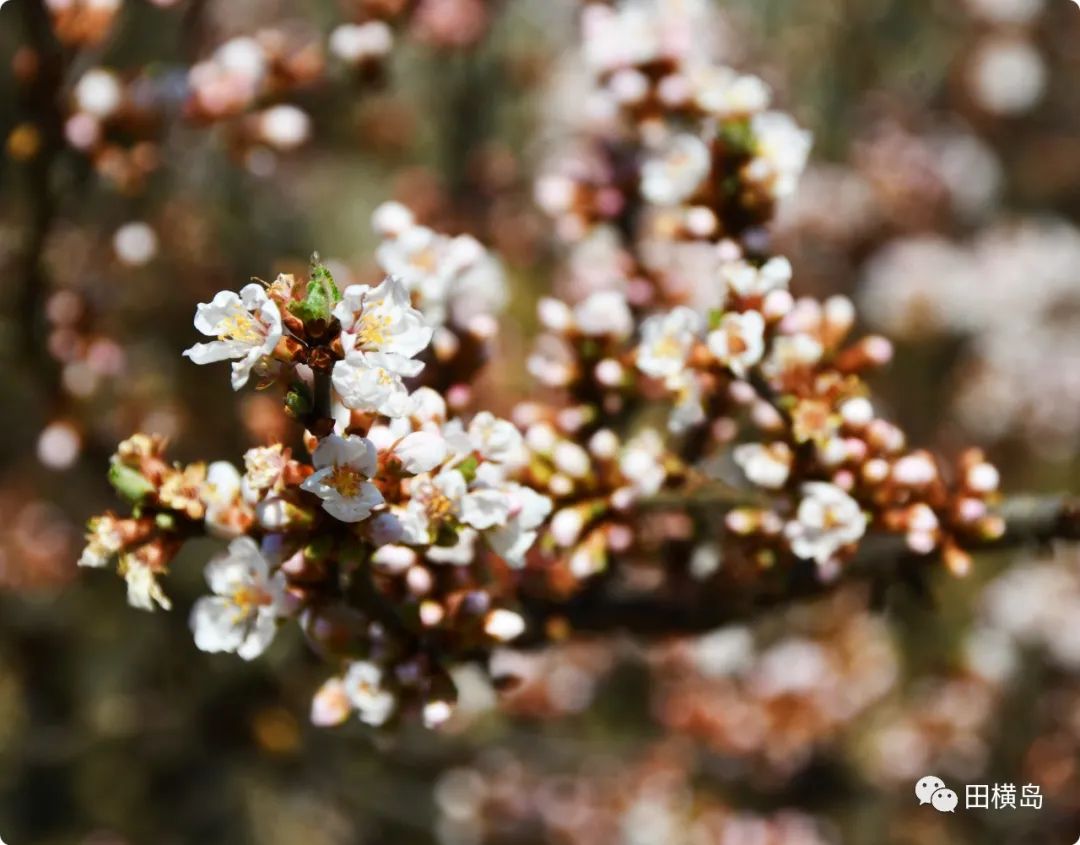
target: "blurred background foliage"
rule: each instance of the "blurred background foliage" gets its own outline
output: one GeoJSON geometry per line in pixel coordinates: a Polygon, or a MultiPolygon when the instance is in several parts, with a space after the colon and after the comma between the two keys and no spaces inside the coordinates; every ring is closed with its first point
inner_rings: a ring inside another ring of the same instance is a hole
{"type": "MultiPolygon", "coordinates": [[[[447,732],[375,736],[355,724],[332,732],[308,726],[306,708],[324,672],[296,636],[282,636],[257,664],[196,652],[185,622],[211,542],[187,547],[169,579],[177,610],[149,618],[128,607],[114,579],[75,571],[82,520],[112,504],[103,469],[114,443],[138,428],[170,435],[177,458],[235,459],[245,447],[292,435],[272,399],[230,390],[178,356],[191,341],[193,304],[254,277],[301,269],[317,249],[346,280],[372,276],[370,213],[385,198],[399,198],[448,231],[473,231],[503,256],[515,296],[502,326],[503,351],[484,380],[488,404],[501,411],[529,390],[522,366],[537,297],[551,289],[557,251],[530,194],[533,174],[560,139],[559,96],[573,96],[574,1],[444,2],[443,43],[406,24],[381,72],[359,81],[339,72],[289,95],[311,118],[311,138],[294,152],[240,140],[233,125],[185,120],[186,68],[229,38],[264,27],[323,35],[359,4],[311,0],[125,0],[98,44],[60,47],[34,33],[39,0],[10,0],[0,13],[0,241],[0,386],[6,434],[0,441],[0,831],[8,843],[339,843],[514,842],[933,843],[1068,842],[1080,832],[1079,557],[1072,549],[981,556],[970,579],[939,578],[872,597],[855,591],[695,643],[588,643],[522,659],[526,680],[500,711],[480,681],[465,676],[466,706],[447,732]],[[72,82],[97,65],[139,81],[158,108],[145,131],[147,173],[131,181],[65,143],[60,122],[72,82]],[[915,805],[913,780],[932,772],[952,783],[1040,783],[1044,808],[937,814],[915,805]],[[448,47],[445,33],[472,25],[483,16],[480,44],[448,47]],[[805,684],[770,693],[775,674],[805,677],[805,684]],[[724,682],[730,661],[755,682],[724,682]],[[29,78],[27,46],[46,47],[29,78]]],[[[815,164],[775,231],[776,247],[793,258],[797,293],[846,293],[867,304],[872,327],[901,328],[896,362],[874,385],[913,440],[947,451],[972,440],[988,448],[1011,490],[1050,491],[1076,486],[1080,356],[1080,142],[1080,11],[1068,0],[730,0],[715,4],[722,60],[763,76],[815,139],[815,164]],[[1007,379],[989,400],[958,408],[954,397],[1000,359],[1028,361],[1018,378],[1045,407],[1029,410],[1007,379]],[[938,262],[897,258],[897,246],[929,240],[956,250],[938,262]],[[1024,311],[1046,277],[1071,273],[1042,312],[1024,311]],[[943,305],[934,295],[958,267],[971,284],[943,305]],[[1050,312],[1073,346],[1037,342],[1050,312]],[[998,321],[967,319],[967,305],[989,297],[998,321]],[[984,53],[1005,43],[1029,50],[997,64],[984,53]],[[1019,246],[1011,228],[1021,216],[1036,233],[1019,246]],[[1030,416],[1049,419],[1053,430],[1024,428],[1030,416]]]]}

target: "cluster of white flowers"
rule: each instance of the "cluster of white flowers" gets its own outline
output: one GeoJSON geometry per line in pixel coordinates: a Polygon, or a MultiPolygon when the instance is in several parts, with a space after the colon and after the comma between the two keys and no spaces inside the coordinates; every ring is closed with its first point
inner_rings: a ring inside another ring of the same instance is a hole
{"type": "MultiPolygon", "coordinates": [[[[93,521],[81,565],[101,567],[115,559],[136,607],[170,606],[158,582],[186,538],[201,531],[230,543],[204,570],[211,593],[195,603],[190,620],[197,648],[253,659],[268,648],[282,619],[297,619],[311,644],[341,667],[314,698],[312,721],[336,725],[352,714],[377,727],[418,704],[427,725],[440,725],[452,712],[451,666],[533,631],[549,635],[552,620],[521,615],[532,595],[566,598],[613,565],[613,581],[634,589],[662,591],[686,574],[697,583],[812,561],[824,580],[836,576],[871,526],[902,536],[916,555],[940,550],[953,572],[967,571],[964,540],[1000,538],[1004,524],[990,512],[998,474],[975,449],[965,454],[952,478],[928,452],[908,451],[902,430],[877,416],[859,374],[889,359],[892,347],[877,336],[848,343],[856,314],[848,298],[795,299],[789,290],[793,267],[783,256],[765,260],[762,229],[804,170],[811,138],[787,116],[770,110],[771,92],[763,81],[714,64],[695,48],[697,24],[710,16],[705,0],[632,0],[619,6],[590,4],[583,14],[593,93],[608,102],[608,120],[586,125],[587,144],[568,172],[542,178],[536,195],[575,246],[570,275],[577,295],[538,303],[544,334],[527,367],[550,395],[517,404],[509,421],[471,407],[471,380],[507,295],[501,268],[473,236],[437,233],[399,203],[384,203],[373,215],[383,282],[338,288],[317,257],[303,292],[291,275],[219,294],[196,309],[195,326],[208,339],[183,353],[198,365],[231,360],[234,390],[255,379],[286,388],[285,410],[304,426],[309,462],[279,443],[248,450],[242,471],[228,462],[182,465],[165,460],[163,438],[135,435],[116,454],[109,479],[133,507],[130,519],[103,516],[93,521]],[[668,397],[667,433],[657,428],[649,402],[668,397]],[[719,489],[721,518],[697,519],[719,489]],[[447,394],[415,382],[422,374],[447,394]]],[[[238,37],[192,71],[193,95],[206,115],[227,116],[247,108],[282,61],[273,44],[238,37]]],[[[304,112],[280,104],[254,117],[263,141],[284,149],[301,144],[311,129],[304,112]]],[[[330,46],[346,62],[363,63],[389,49],[389,30],[369,24],[335,30],[330,46]]],[[[813,652],[801,646],[774,659],[760,682],[785,693],[802,683],[781,668],[813,652]]]]}
{"type": "MultiPolygon", "coordinates": [[[[415,547],[428,559],[436,563],[467,564],[474,560],[476,539],[481,538],[512,566],[522,566],[525,554],[537,538],[537,529],[553,509],[550,499],[510,479],[514,468],[524,463],[526,453],[522,436],[513,424],[482,411],[465,427],[455,420],[446,423],[438,435],[428,431],[416,432],[403,439],[424,437],[424,460],[412,464],[419,473],[405,482],[404,503],[390,506],[389,513],[395,522],[384,523],[383,530],[403,547],[415,547]]],[[[375,558],[396,567],[413,556],[394,544],[380,548],[375,558]]]]}
{"type": "Polygon", "coordinates": [[[711,361],[717,363],[739,379],[745,377],[750,368],[762,362],[766,352],[765,338],[768,319],[775,323],[791,310],[793,302],[786,288],[791,276],[791,265],[785,258],[774,258],[759,268],[740,260],[722,266],[720,274],[726,294],[724,304],[732,310],[716,311],[709,327],[699,313],[685,306],[679,306],[665,314],[652,315],[642,323],[635,359],[638,369],[649,377],[662,380],[676,398],[676,408],[668,425],[677,432],[705,420],[705,414],[701,404],[700,385],[689,362],[692,354],[701,345],[711,361]]]}
{"type": "Polygon", "coordinates": [[[576,128],[580,137],[559,154],[537,181],[536,198],[541,207],[557,221],[559,233],[570,242],[583,240],[612,218],[636,217],[621,228],[663,244],[679,255],[688,244],[740,236],[741,230],[765,223],[776,201],[791,195],[808,159],[812,137],[784,113],[770,109],[772,94],[766,82],[714,62],[717,51],[704,35],[717,17],[707,3],[644,0],[613,5],[589,5],[582,18],[586,61],[591,77],[584,82],[575,78],[571,113],[583,112],[576,128]],[[639,169],[637,184],[631,187],[620,176],[630,152],[636,152],[639,169]]]}
{"type": "Polygon", "coordinates": [[[958,383],[957,409],[966,427],[984,437],[998,438],[1019,432],[1037,449],[1052,455],[1071,448],[1080,429],[1080,383],[1076,378],[1080,352],[1080,323],[1075,319],[1080,302],[1080,231],[1067,223],[1051,220],[1032,220],[989,228],[968,246],[933,237],[912,238],[891,243],[868,263],[861,306],[871,323],[896,336],[913,340],[935,333],[950,333],[971,339],[963,364],[966,377],[958,383]],[[1044,362],[1052,358],[1061,366],[1047,367],[1044,362]]]}
{"type": "MultiPolygon", "coordinates": [[[[386,724],[399,706],[399,697],[392,688],[387,673],[378,663],[368,660],[358,660],[350,663],[342,676],[329,678],[316,693],[312,700],[311,719],[314,725],[325,726],[340,725],[354,712],[361,722],[376,727],[386,724]]],[[[434,728],[445,722],[454,712],[450,702],[437,698],[427,702],[422,708],[421,714],[425,727],[434,728]]]]}
{"type": "Polygon", "coordinates": [[[500,263],[476,239],[468,235],[451,237],[419,224],[410,210],[400,203],[388,202],[380,206],[373,215],[373,226],[382,240],[376,251],[376,259],[384,272],[400,281],[412,296],[429,326],[436,328],[449,322],[462,328],[474,327],[487,322],[504,307],[507,296],[505,279],[500,263]]]}
{"type": "Polygon", "coordinates": [[[610,73],[660,60],[684,60],[693,58],[714,45],[710,43],[710,32],[714,19],[705,0],[635,0],[615,6],[592,4],[585,8],[583,24],[585,62],[597,73],[610,73]]]}
{"type": "Polygon", "coordinates": [[[1057,664],[1074,672],[1080,669],[1080,636],[1075,621],[1080,610],[1080,558],[1074,550],[1062,545],[1051,557],[1027,562],[1010,569],[989,584],[982,596],[981,624],[987,629],[998,632],[1006,637],[1005,647],[1009,663],[1016,664],[1021,660],[1020,649],[1035,647],[1045,649],[1057,664]]]}
{"type": "Polygon", "coordinates": [[[376,726],[383,725],[393,713],[396,703],[395,696],[384,687],[385,673],[381,667],[371,661],[356,661],[351,664],[343,676],[329,679],[313,697],[311,719],[314,724],[322,726],[332,726],[342,723],[353,711],[364,724],[376,726]]]}

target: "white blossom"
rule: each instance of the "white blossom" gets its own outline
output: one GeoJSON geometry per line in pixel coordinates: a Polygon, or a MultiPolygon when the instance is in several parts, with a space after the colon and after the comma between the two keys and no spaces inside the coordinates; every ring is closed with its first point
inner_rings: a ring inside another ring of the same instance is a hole
{"type": "Polygon", "coordinates": [[[651,377],[667,379],[677,375],[682,371],[698,334],[701,330],[701,318],[696,312],[681,306],[664,315],[657,315],[647,318],[642,325],[640,343],[637,349],[636,363],[640,370],[651,377]]]}
{"type": "Polygon", "coordinates": [[[372,223],[384,238],[376,251],[376,259],[385,272],[399,279],[416,298],[420,309],[430,325],[442,325],[450,317],[464,326],[476,315],[500,311],[506,300],[506,283],[501,265],[476,239],[468,235],[449,237],[424,226],[417,225],[408,209],[396,203],[387,203],[376,210],[372,223]]]}
{"type": "Polygon", "coordinates": [[[427,431],[418,431],[406,435],[393,448],[393,453],[401,462],[404,469],[408,472],[417,474],[430,471],[445,461],[449,453],[449,448],[444,438],[438,433],[427,431]]]}
{"type": "Polygon", "coordinates": [[[347,719],[352,709],[352,703],[345,689],[344,684],[341,678],[334,677],[327,680],[313,696],[310,714],[311,723],[320,727],[328,727],[340,725],[347,719]]]}
{"type": "Polygon", "coordinates": [[[213,342],[196,344],[182,353],[195,363],[202,365],[232,359],[232,387],[237,391],[246,384],[254,367],[269,357],[282,337],[282,319],[277,304],[270,299],[262,285],[253,283],[242,288],[239,294],[231,291],[220,291],[210,303],[198,304],[194,322],[195,328],[205,335],[216,338],[213,342]]]}
{"type": "Polygon", "coordinates": [[[428,560],[435,563],[456,566],[468,566],[475,558],[476,543],[479,537],[479,532],[470,527],[466,526],[458,530],[456,542],[452,545],[432,545],[426,550],[425,555],[428,560]]]}
{"type": "Polygon", "coordinates": [[[413,544],[428,544],[437,537],[439,528],[457,522],[482,530],[505,524],[510,514],[510,501],[508,496],[499,490],[488,488],[470,489],[464,475],[456,469],[446,469],[436,475],[421,475],[409,481],[410,502],[398,514],[404,528],[406,541],[413,544]]]}
{"type": "Polygon", "coordinates": [[[417,375],[423,368],[423,363],[412,359],[430,344],[433,332],[419,311],[413,309],[407,288],[398,279],[388,278],[378,286],[355,285],[348,287],[333,312],[342,326],[341,341],[347,357],[335,364],[332,377],[334,387],[346,407],[395,417],[406,416],[409,411],[409,395],[402,379],[417,375]]]}
{"type": "Polygon", "coordinates": [[[748,311],[744,313],[726,313],[721,317],[718,327],[707,335],[707,342],[709,349],[716,358],[725,365],[738,377],[745,376],[747,370],[761,360],[765,350],[764,332],[765,324],[763,316],[758,311],[748,311]]]}
{"type": "Polygon", "coordinates": [[[771,444],[749,443],[738,445],[733,451],[733,459],[751,482],[767,489],[779,489],[786,483],[790,472],[793,456],[792,451],[786,443],[776,442],[771,444]]]}
{"type": "Polygon", "coordinates": [[[410,416],[423,428],[437,428],[447,420],[447,408],[445,399],[435,390],[429,387],[420,387],[411,394],[411,403],[410,416]]]}
{"type": "Polygon", "coordinates": [[[433,331],[425,322],[422,314],[414,308],[407,288],[399,279],[389,277],[377,286],[351,285],[345,289],[342,299],[333,309],[334,316],[339,320],[342,330],[341,341],[346,354],[359,353],[382,353],[389,368],[404,375],[415,375],[418,371],[413,362],[406,363],[429,345],[433,331]]]}
{"type": "Polygon", "coordinates": [[[721,276],[732,292],[741,297],[753,297],[764,296],[774,291],[787,289],[793,274],[792,266],[787,258],[779,256],[771,259],[758,268],[743,260],[728,262],[721,267],[721,276]]]}
{"type": "Polygon", "coordinates": [[[422,710],[422,719],[425,726],[430,729],[437,728],[448,720],[453,714],[453,706],[448,702],[440,700],[435,700],[425,704],[422,710]]]}
{"type": "Polygon", "coordinates": [[[694,194],[711,169],[711,156],[707,145],[697,137],[688,133],[681,133],[669,138],[661,149],[646,159],[642,167],[641,182],[641,192],[646,199],[657,205],[674,205],[682,202],[694,194]]]}
{"type": "Polygon", "coordinates": [[[488,612],[484,625],[484,630],[488,635],[501,642],[509,642],[520,636],[526,629],[525,619],[519,613],[502,608],[498,608],[488,612]]]}
{"type": "Polygon", "coordinates": [[[675,403],[668,421],[669,430],[676,434],[703,423],[707,417],[702,400],[701,383],[693,371],[687,370],[667,380],[667,387],[673,391],[675,403]]]}
{"type": "Polygon", "coordinates": [[[820,566],[829,563],[840,549],[859,540],[866,531],[866,519],[857,501],[835,485],[825,482],[807,482],[802,487],[802,496],[795,519],[787,524],[786,533],[793,552],[797,557],[816,561],[820,566]]]}
{"type": "Polygon", "coordinates": [[[211,561],[205,569],[206,580],[214,595],[200,598],[192,609],[191,624],[197,648],[209,652],[233,652],[245,660],[251,660],[263,653],[275,636],[278,617],[284,614],[286,578],[282,571],[271,572],[270,564],[252,537],[237,537],[230,543],[227,553],[211,561]]]}
{"type": "Polygon", "coordinates": [[[107,514],[90,519],[87,543],[78,561],[78,565],[83,567],[100,568],[105,567],[115,555],[123,549],[124,543],[120,533],[116,518],[107,514]]]}
{"type": "Polygon", "coordinates": [[[530,488],[516,483],[509,483],[502,490],[509,500],[510,510],[508,518],[504,525],[498,525],[486,532],[485,537],[490,547],[507,561],[510,566],[519,567],[524,565],[524,557],[537,538],[539,527],[550,514],[553,508],[551,499],[538,493],[530,488]]]}
{"type": "Polygon", "coordinates": [[[523,439],[521,434],[513,423],[497,418],[489,412],[483,411],[474,416],[468,427],[468,437],[471,445],[485,460],[500,463],[506,463],[522,457],[523,447],[523,439]]]}
{"type": "Polygon", "coordinates": [[[343,689],[362,722],[376,727],[385,723],[392,713],[396,703],[394,695],[383,687],[383,670],[374,663],[367,661],[357,661],[352,663],[342,679],[343,689]]]}
{"type": "Polygon", "coordinates": [[[664,451],[663,440],[656,430],[646,429],[626,443],[619,456],[619,466],[622,473],[631,483],[636,493],[647,496],[655,494],[661,487],[666,479],[667,474],[662,461],[662,456],[664,451]]]}
{"type": "Polygon", "coordinates": [[[250,504],[257,504],[272,490],[277,487],[288,461],[285,449],[280,443],[265,447],[255,447],[247,451],[244,456],[245,471],[241,481],[241,488],[244,500],[250,504]]]}
{"type": "Polygon", "coordinates": [[[206,479],[203,486],[201,498],[205,506],[205,522],[210,532],[218,536],[234,536],[239,532],[237,526],[229,522],[229,517],[237,506],[243,502],[242,491],[242,477],[238,469],[226,460],[210,463],[207,469],[206,479]]]}
{"type": "Polygon", "coordinates": [[[147,611],[155,611],[155,604],[166,610],[171,610],[171,602],[165,594],[157,580],[157,574],[148,566],[131,555],[126,555],[120,560],[119,570],[125,579],[127,586],[127,599],[130,606],[147,611]]]}
{"type": "Polygon", "coordinates": [[[411,397],[402,379],[419,373],[423,368],[422,362],[373,352],[360,354],[355,353],[335,364],[332,375],[332,385],[346,408],[376,413],[393,418],[406,417],[412,409],[411,397]]]}
{"type": "Polygon", "coordinates": [[[509,297],[504,268],[497,258],[485,250],[480,257],[470,263],[458,274],[449,292],[449,315],[454,323],[476,332],[478,326],[482,326],[481,320],[503,312],[509,297]]]}
{"type": "Polygon", "coordinates": [[[691,74],[691,81],[697,106],[721,118],[750,115],[767,109],[771,99],[771,91],[768,85],[758,77],[751,75],[741,75],[729,67],[710,65],[702,65],[691,74]]]}
{"type": "Polygon", "coordinates": [[[342,24],[332,31],[329,38],[329,51],[347,63],[356,64],[366,61],[379,59],[389,54],[393,46],[393,32],[385,21],[375,20],[362,24],[342,24]]]}
{"type": "Polygon", "coordinates": [[[593,293],[574,308],[573,317],[578,329],[584,334],[590,336],[612,336],[620,338],[629,336],[633,329],[634,321],[624,293],[620,291],[608,290],[593,293]]]}
{"type": "Polygon", "coordinates": [[[354,435],[345,436],[331,435],[319,443],[312,457],[316,472],[305,480],[301,486],[305,490],[319,496],[327,513],[344,522],[358,522],[366,519],[374,508],[383,503],[382,493],[368,480],[375,475],[377,468],[377,451],[368,439],[354,435]]]}
{"type": "Polygon", "coordinates": [[[747,165],[746,176],[756,181],[769,184],[773,197],[782,198],[788,196],[794,192],[798,180],[805,168],[812,144],[812,134],[800,128],[790,116],[781,112],[762,112],[751,117],[751,128],[755,138],[756,158],[747,165]]]}

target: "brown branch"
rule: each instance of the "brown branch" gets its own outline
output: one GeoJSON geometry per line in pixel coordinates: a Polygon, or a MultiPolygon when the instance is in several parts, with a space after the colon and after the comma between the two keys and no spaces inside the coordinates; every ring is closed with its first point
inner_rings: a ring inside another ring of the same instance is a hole
{"type": "MultiPolygon", "coordinates": [[[[537,647],[574,634],[612,634],[621,632],[644,638],[701,633],[736,622],[748,620],[767,610],[831,593],[840,585],[857,581],[886,589],[937,563],[936,555],[917,556],[908,549],[901,535],[876,534],[866,538],[838,581],[826,585],[817,578],[813,563],[800,562],[794,567],[762,571],[752,583],[734,583],[721,575],[712,582],[685,584],[661,595],[620,592],[611,582],[601,582],[566,600],[523,597],[523,604],[532,627],[514,646],[537,647]]],[[[1080,540],[1080,499],[1069,496],[1021,496],[1008,500],[1000,510],[1008,525],[1002,538],[973,547],[971,551],[1045,546],[1056,540],[1080,540]]]]}

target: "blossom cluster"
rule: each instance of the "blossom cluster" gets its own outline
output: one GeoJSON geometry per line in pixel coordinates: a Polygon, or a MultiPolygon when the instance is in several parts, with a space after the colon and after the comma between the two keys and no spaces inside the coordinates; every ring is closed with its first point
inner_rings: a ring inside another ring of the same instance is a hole
{"type": "Polygon", "coordinates": [[[788,774],[806,767],[821,750],[839,742],[851,725],[880,703],[899,683],[896,647],[886,626],[859,606],[861,601],[843,594],[828,603],[828,621],[812,628],[794,619],[782,638],[769,642],[750,626],[728,626],[699,637],[674,641],[655,647],[649,657],[654,679],[653,709],[658,720],[674,733],[689,736],[726,757],[746,760],[758,769],[788,774]]]}
{"type": "Polygon", "coordinates": [[[693,251],[687,244],[731,238],[756,239],[780,199],[792,194],[809,155],[811,136],[783,112],[771,109],[771,91],[763,80],[716,63],[693,47],[701,42],[692,34],[701,11],[696,4],[660,4],[632,3],[617,7],[595,4],[585,8],[583,26],[588,76],[582,125],[567,150],[556,157],[536,185],[537,203],[555,219],[558,232],[568,241],[580,241],[609,226],[634,233],[657,253],[671,252],[670,243],[681,244],[675,255],[654,255],[651,262],[663,266],[693,251]]]}
{"type": "MultiPolygon", "coordinates": [[[[512,480],[525,451],[516,427],[483,411],[467,421],[448,417],[445,401],[432,388],[406,386],[426,365],[416,357],[427,350],[433,335],[402,282],[390,277],[374,288],[356,284],[339,293],[327,268],[317,264],[302,299],[294,279],[281,277],[268,287],[254,282],[237,293],[225,290],[196,310],[195,327],[211,339],[185,352],[197,364],[231,361],[233,387],[238,390],[252,380],[286,382],[290,410],[313,421],[308,436],[311,464],[298,462],[282,444],[252,449],[244,457],[244,472],[226,462],[177,466],[166,462],[161,438],[138,435],[123,444],[114,457],[110,480],[135,509],[130,519],[107,514],[93,520],[81,564],[100,568],[115,558],[133,605],[147,609],[171,606],[159,580],[183,540],[199,529],[231,540],[227,552],[207,565],[206,579],[214,596],[198,601],[191,615],[196,645],[205,651],[229,651],[251,660],[268,646],[282,618],[296,618],[317,643],[341,635],[331,620],[343,599],[342,577],[356,580],[356,590],[370,589],[369,601],[384,603],[399,630],[372,620],[369,635],[392,652],[350,663],[346,688],[378,686],[378,701],[397,700],[373,680],[412,660],[423,660],[431,641],[446,639],[444,654],[511,639],[524,631],[524,619],[495,594],[478,591],[477,547],[489,548],[507,567],[519,567],[551,505],[546,498],[512,480]],[[332,401],[321,418],[310,408],[316,388],[332,401]],[[302,383],[300,369],[318,385],[302,383]]],[[[396,708],[387,706],[376,713],[355,690],[348,699],[366,722],[382,723],[396,708]]],[[[448,715],[448,701],[425,688],[425,718],[432,723],[448,715]]],[[[329,689],[316,698],[317,719],[327,719],[329,689]]]]}
{"type": "Polygon", "coordinates": [[[475,763],[446,771],[435,786],[441,829],[448,841],[497,842],[507,830],[543,841],[557,841],[577,845],[600,841],[629,843],[668,842],[759,842],[774,845],[823,845],[834,840],[830,830],[807,815],[785,807],[768,813],[741,812],[696,787],[694,776],[702,768],[690,750],[676,742],[656,742],[634,757],[605,758],[584,771],[567,771],[563,768],[507,755],[481,756],[475,763]]]}
{"type": "Polygon", "coordinates": [[[966,342],[962,368],[967,377],[957,386],[956,404],[960,418],[971,431],[991,440],[1021,434],[1039,451],[1054,455],[1070,448],[1080,428],[1080,395],[1073,375],[1078,357],[1076,307],[1078,295],[1075,266],[1080,254],[1080,231],[1062,220],[1021,220],[989,227],[968,244],[928,235],[897,240],[880,250],[868,263],[861,305],[869,321],[898,338],[917,342],[936,334],[963,338],[966,342]],[[1063,365],[1046,368],[1045,361],[1051,353],[1063,365]],[[1044,401],[1052,394],[1061,400],[1051,403],[1044,401]]]}
{"type": "MultiPolygon", "coordinates": [[[[353,4],[327,32],[291,22],[256,21],[254,32],[222,39],[208,51],[194,47],[202,56],[188,65],[174,63],[142,69],[95,63],[101,59],[93,50],[114,32],[125,5],[124,0],[51,0],[45,4],[54,37],[66,48],[85,51],[89,59],[75,64],[55,96],[66,146],[88,158],[102,180],[123,194],[141,193],[163,162],[164,131],[177,115],[193,126],[223,125],[229,148],[257,176],[272,171],[276,154],[289,154],[310,141],[315,131],[310,102],[320,90],[339,84],[370,89],[382,83],[388,59],[405,28],[409,37],[448,50],[474,45],[486,32],[491,13],[485,0],[437,0],[412,4],[401,2],[362,2],[353,4]]],[[[31,159],[41,153],[47,128],[32,121],[16,126],[7,147],[16,158],[31,159]]],[[[18,53],[14,69],[18,82],[28,88],[39,83],[44,56],[29,47],[18,53]]],[[[152,0],[164,27],[179,16],[177,0],[152,0]]],[[[196,9],[184,27],[194,32],[196,18],[207,13],[196,9]]]]}
{"type": "Polygon", "coordinates": [[[312,647],[336,668],[312,701],[312,720],[329,726],[352,716],[378,726],[413,711],[434,727],[452,716],[455,671],[474,661],[498,679],[495,654],[504,643],[559,640],[573,634],[575,604],[630,597],[697,602],[784,584],[792,574],[818,582],[840,578],[870,532],[899,535],[914,557],[939,554],[957,575],[971,567],[966,547],[999,538],[1005,527],[993,510],[998,471],[974,450],[952,465],[907,444],[903,431],[879,414],[861,374],[890,360],[891,346],[880,336],[848,340],[856,318],[850,300],[797,298],[790,289],[795,270],[783,256],[769,256],[762,228],[804,167],[810,138],[770,105],[766,86],[681,48],[677,37],[641,41],[644,52],[625,54],[624,27],[642,27],[642,8],[589,5],[584,14],[586,51],[602,116],[576,140],[588,166],[541,175],[537,195],[567,243],[571,295],[540,300],[541,335],[525,366],[540,388],[502,419],[476,403],[472,386],[487,356],[506,291],[498,263],[471,235],[449,236],[424,225],[403,205],[389,202],[374,213],[380,283],[338,286],[329,267],[315,259],[306,281],[288,274],[221,293],[197,307],[194,326],[205,338],[184,353],[194,364],[230,363],[232,388],[277,388],[304,437],[250,449],[241,469],[228,463],[175,465],[165,459],[162,439],[139,434],[120,445],[109,478],[133,508],[130,517],[106,514],[92,520],[83,565],[104,566],[115,560],[136,607],[170,606],[162,580],[184,540],[205,533],[228,541],[228,549],[206,566],[210,594],[194,604],[191,621],[197,647],[252,659],[269,647],[281,622],[294,619],[312,647]]]}

